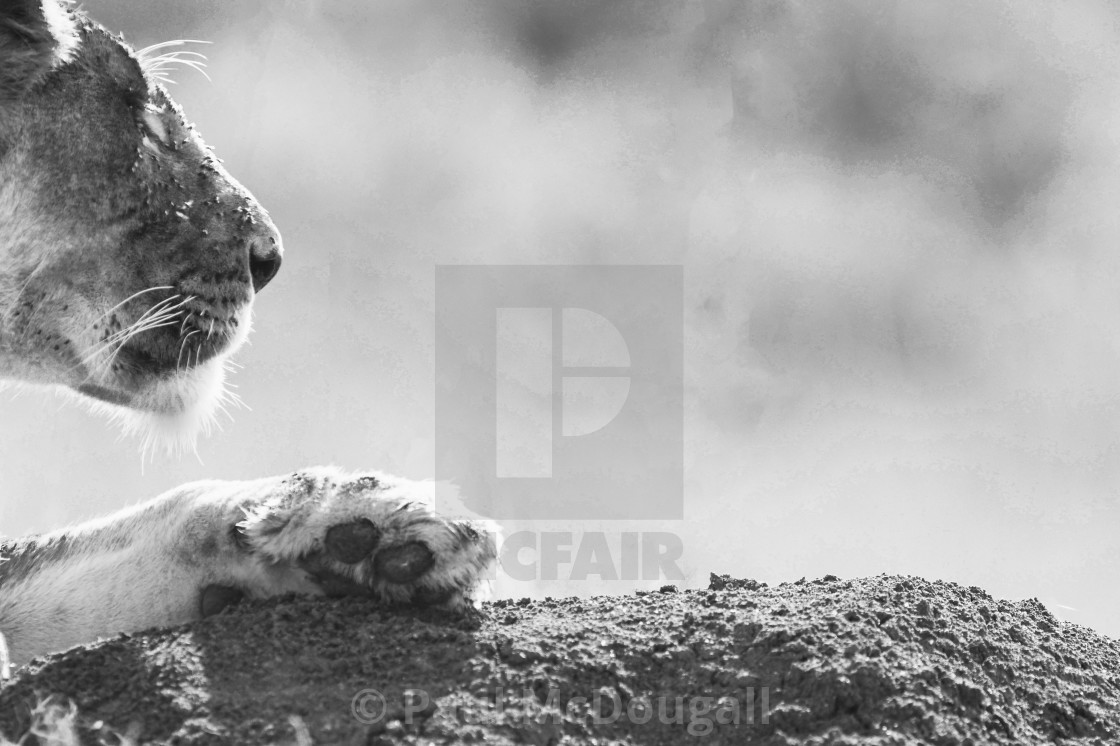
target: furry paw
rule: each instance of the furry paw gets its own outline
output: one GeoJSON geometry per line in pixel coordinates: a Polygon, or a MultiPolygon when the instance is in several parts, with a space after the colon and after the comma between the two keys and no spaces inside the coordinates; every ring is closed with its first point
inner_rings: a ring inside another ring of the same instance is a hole
{"type": "Polygon", "coordinates": [[[318,592],[331,596],[362,595],[393,603],[411,603],[455,609],[471,605],[496,555],[494,536],[488,525],[478,522],[446,518],[432,512],[433,490],[431,483],[414,482],[379,474],[345,475],[330,469],[315,469],[294,473],[256,500],[240,506],[246,517],[235,525],[233,539],[273,573],[283,567],[307,577],[318,592]]]}

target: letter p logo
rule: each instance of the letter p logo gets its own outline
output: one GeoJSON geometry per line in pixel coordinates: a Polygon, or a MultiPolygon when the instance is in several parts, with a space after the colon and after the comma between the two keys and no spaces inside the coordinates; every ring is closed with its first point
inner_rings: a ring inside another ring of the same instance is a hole
{"type": "Polygon", "coordinates": [[[682,517],[683,463],[681,268],[668,266],[488,267],[439,266],[436,275],[436,478],[457,481],[473,509],[492,518],[641,519],[674,519],[682,517]]]}
{"type": "Polygon", "coordinates": [[[496,477],[552,478],[554,439],[585,436],[603,429],[620,414],[628,398],[630,387],[630,357],[625,341],[609,320],[590,310],[574,308],[498,308],[496,330],[496,477]]]}

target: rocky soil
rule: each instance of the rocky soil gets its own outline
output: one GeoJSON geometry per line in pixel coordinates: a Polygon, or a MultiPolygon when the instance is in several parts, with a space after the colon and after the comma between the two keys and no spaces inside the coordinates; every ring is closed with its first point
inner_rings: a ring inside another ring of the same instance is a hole
{"type": "Polygon", "coordinates": [[[713,576],[710,589],[577,599],[497,601],[469,619],[409,610],[390,611],[362,600],[329,601],[298,599],[246,604],[188,627],[121,637],[35,662],[0,691],[0,729],[14,739],[35,728],[32,708],[49,694],[68,696],[77,705],[76,734],[86,743],[216,744],[617,744],[761,744],[777,746],[840,744],[1120,744],[1120,643],[1085,628],[1057,621],[1038,601],[998,601],[979,589],[897,575],[842,581],[833,577],[774,586],[713,576]]]}

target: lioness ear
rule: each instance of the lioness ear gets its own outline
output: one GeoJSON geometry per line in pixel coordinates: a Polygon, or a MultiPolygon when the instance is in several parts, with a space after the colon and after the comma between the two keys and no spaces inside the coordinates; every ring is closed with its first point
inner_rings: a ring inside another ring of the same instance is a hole
{"type": "Polygon", "coordinates": [[[17,98],[43,78],[55,64],[66,61],[77,44],[76,25],[65,0],[0,0],[0,100],[11,100],[17,98]]]}

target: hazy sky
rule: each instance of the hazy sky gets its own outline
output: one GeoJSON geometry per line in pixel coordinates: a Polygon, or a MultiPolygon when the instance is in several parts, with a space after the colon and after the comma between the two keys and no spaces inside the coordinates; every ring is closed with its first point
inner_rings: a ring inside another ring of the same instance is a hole
{"type": "MultiPolygon", "coordinates": [[[[184,69],[171,90],[228,167],[267,207],[286,238],[285,268],[258,300],[256,331],[234,380],[248,406],[190,456],[141,465],[137,443],[117,440],[104,422],[48,394],[0,395],[0,517],[8,535],[43,530],[150,497],[177,483],[203,477],[248,478],[324,462],[427,478],[433,471],[433,281],[435,264],[680,264],[685,276],[685,522],[628,526],[678,532],[691,585],[702,585],[712,569],[771,582],[808,577],[906,573],[982,586],[999,597],[1038,597],[1060,617],[1120,635],[1120,598],[1111,592],[1120,563],[1120,222],[1114,201],[1120,186],[1118,11],[1105,2],[677,2],[581,1],[370,2],[366,0],[84,0],[86,10],[139,46],[174,38],[206,39],[211,81],[184,69]]],[[[579,593],[628,587],[561,583],[500,586],[504,593],[579,593]]]]}

